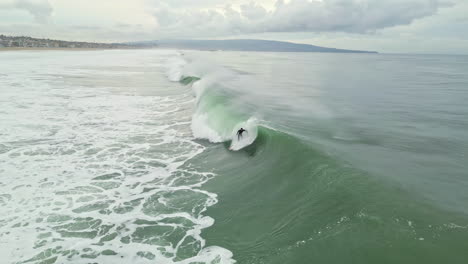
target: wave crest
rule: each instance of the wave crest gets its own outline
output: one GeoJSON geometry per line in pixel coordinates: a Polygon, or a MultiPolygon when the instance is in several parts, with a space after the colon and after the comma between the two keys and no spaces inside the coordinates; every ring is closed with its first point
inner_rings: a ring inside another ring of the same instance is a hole
{"type": "Polygon", "coordinates": [[[250,114],[240,111],[242,102],[231,93],[228,93],[223,86],[223,82],[236,77],[236,73],[224,68],[211,65],[202,64],[198,61],[189,63],[180,56],[172,59],[168,63],[169,68],[167,75],[170,81],[179,82],[184,85],[190,85],[195,95],[197,104],[192,118],[191,125],[192,133],[195,138],[206,139],[211,142],[216,143],[231,141],[230,149],[236,151],[241,149],[251,144],[256,140],[258,128],[258,122],[256,118],[250,114]],[[239,140],[236,134],[242,126],[248,132],[239,140]]]}

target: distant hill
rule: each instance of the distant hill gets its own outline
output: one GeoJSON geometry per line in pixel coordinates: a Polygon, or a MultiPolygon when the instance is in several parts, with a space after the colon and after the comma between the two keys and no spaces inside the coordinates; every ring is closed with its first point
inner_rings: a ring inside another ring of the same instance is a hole
{"type": "Polygon", "coordinates": [[[243,39],[233,39],[231,40],[164,40],[140,42],[130,43],[136,45],[156,45],[161,48],[193,49],[198,50],[217,50],[240,51],[259,51],[282,52],[317,52],[340,53],[378,53],[374,51],[368,51],[352,50],[329,48],[305,44],[300,44],[288,42],[265,40],[243,39]]]}

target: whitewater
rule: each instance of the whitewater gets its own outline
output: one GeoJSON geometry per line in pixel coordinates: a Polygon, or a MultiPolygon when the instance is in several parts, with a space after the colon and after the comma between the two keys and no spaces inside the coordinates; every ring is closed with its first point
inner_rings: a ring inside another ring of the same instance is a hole
{"type": "Polygon", "coordinates": [[[216,194],[199,189],[203,184],[215,176],[212,172],[192,169],[187,163],[206,148],[193,141],[190,129],[191,113],[194,104],[193,93],[170,83],[163,75],[169,68],[163,63],[178,54],[173,52],[6,52],[0,54],[2,60],[0,84],[2,88],[0,114],[1,125],[0,164],[0,252],[2,263],[87,263],[91,261],[101,263],[195,263],[232,263],[230,251],[214,246],[206,247],[204,239],[200,236],[201,230],[212,225],[215,220],[204,214],[205,210],[218,201],[216,194]]]}

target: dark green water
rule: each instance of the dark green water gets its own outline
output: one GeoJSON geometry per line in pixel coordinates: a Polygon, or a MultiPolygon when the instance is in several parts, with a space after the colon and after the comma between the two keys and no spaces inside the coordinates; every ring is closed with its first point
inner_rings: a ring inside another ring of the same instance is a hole
{"type": "Polygon", "coordinates": [[[443,56],[311,54],[202,53],[191,56],[214,61],[238,73],[233,79],[225,78],[220,83],[210,84],[210,89],[223,92],[227,98],[221,104],[230,111],[216,112],[228,120],[227,112],[258,116],[267,127],[261,126],[255,143],[235,153],[228,150],[229,144],[207,144],[207,149],[194,162],[201,168],[211,168],[218,176],[206,184],[205,189],[218,194],[219,203],[208,209],[207,214],[216,219],[215,224],[203,233],[208,243],[229,249],[240,263],[466,263],[468,256],[468,103],[468,68],[467,57],[443,56]]]}

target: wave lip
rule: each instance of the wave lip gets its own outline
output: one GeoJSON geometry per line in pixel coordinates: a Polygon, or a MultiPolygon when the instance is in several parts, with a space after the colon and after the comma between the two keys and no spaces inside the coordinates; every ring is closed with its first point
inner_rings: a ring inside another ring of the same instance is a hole
{"type": "Polygon", "coordinates": [[[228,94],[223,88],[223,81],[238,77],[236,73],[223,68],[217,68],[212,66],[202,65],[199,62],[190,64],[181,58],[177,58],[169,61],[168,78],[172,81],[176,81],[184,85],[190,85],[194,93],[197,102],[195,111],[192,117],[191,126],[192,133],[195,138],[205,139],[213,143],[231,142],[230,150],[237,151],[252,144],[256,140],[258,131],[258,122],[255,117],[247,113],[239,112],[239,105],[243,105],[241,99],[232,94],[228,94]],[[247,132],[241,137],[237,137],[237,132],[242,126],[247,132]],[[198,76],[194,76],[195,71],[198,76]]]}

